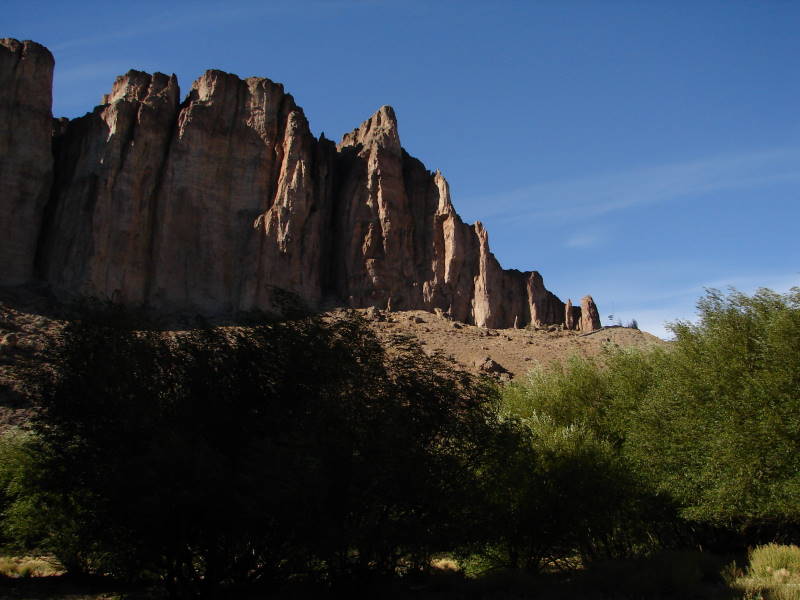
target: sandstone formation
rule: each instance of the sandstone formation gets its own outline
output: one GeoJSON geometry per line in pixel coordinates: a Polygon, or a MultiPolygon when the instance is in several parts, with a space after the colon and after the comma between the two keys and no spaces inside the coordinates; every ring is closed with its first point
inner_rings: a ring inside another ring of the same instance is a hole
{"type": "Polygon", "coordinates": [[[558,325],[571,329],[599,328],[596,308],[588,296],[579,308],[566,305],[545,288],[539,273],[502,269],[489,248],[487,232],[480,223],[466,225],[454,211],[447,182],[440,172],[431,173],[401,147],[395,111],[386,105],[337,144],[312,135],[302,110],[278,83],[210,70],[197,80],[182,103],[176,77],[132,71],[118,78],[99,106],[79,119],[53,121],[50,114],[52,58],[42,46],[5,39],[0,47],[0,135],[3,180],[12,192],[1,197],[0,256],[5,266],[0,283],[15,284],[38,278],[49,284],[56,294],[94,296],[133,305],[210,315],[255,309],[279,310],[290,297],[313,308],[342,305],[361,308],[441,310],[454,320],[495,328],[558,325]]]}
{"type": "Polygon", "coordinates": [[[565,319],[564,324],[566,329],[575,329],[580,317],[578,312],[576,320],[576,307],[573,307],[571,300],[569,298],[565,306],[565,319]]]}
{"type": "Polygon", "coordinates": [[[143,303],[150,264],[151,226],[156,223],[153,197],[160,180],[163,160],[169,143],[179,95],[175,78],[132,71],[116,80],[111,92],[93,112],[68,123],[56,137],[56,161],[53,197],[41,245],[39,265],[42,276],[56,288],[81,294],[107,297],[133,304],[143,303]]]}
{"type": "Polygon", "coordinates": [[[46,48],[30,41],[21,42],[11,39],[0,39],[0,185],[0,281],[9,284],[19,284],[30,280],[34,274],[33,270],[43,213],[50,192],[53,160],[51,146],[53,123],[51,111],[54,59],[46,48]]]}
{"type": "Polygon", "coordinates": [[[601,322],[598,310],[591,296],[587,295],[581,299],[580,320],[580,324],[579,329],[582,331],[593,331],[601,328],[601,322]]]}

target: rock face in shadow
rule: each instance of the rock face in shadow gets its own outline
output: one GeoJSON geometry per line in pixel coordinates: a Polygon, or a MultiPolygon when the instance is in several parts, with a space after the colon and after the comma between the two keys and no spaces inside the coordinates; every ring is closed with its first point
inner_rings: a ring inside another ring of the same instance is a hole
{"type": "Polygon", "coordinates": [[[156,221],[157,197],[179,99],[177,79],[158,73],[152,76],[135,70],[116,79],[110,94],[104,96],[102,105],[83,117],[70,121],[55,138],[56,172],[50,209],[40,249],[40,265],[42,276],[57,289],[83,295],[106,297],[129,304],[141,304],[146,301],[148,276],[152,266],[151,253],[152,231],[156,221]]]}
{"type": "Polygon", "coordinates": [[[259,77],[245,80],[219,71],[209,71],[195,82],[186,100],[180,105],[176,77],[132,71],[117,79],[112,90],[92,113],[71,122],[57,141],[56,185],[39,262],[44,276],[56,289],[83,295],[106,297],[128,304],[146,304],[165,309],[210,314],[270,306],[269,291],[276,288],[291,290],[313,306],[320,301],[321,225],[325,213],[318,204],[330,196],[328,175],[333,158],[333,145],[317,144],[303,115],[280,85],[259,77]]]}
{"type": "MultiPolygon", "coordinates": [[[[0,252],[24,266],[13,278],[14,284],[32,279],[34,256],[38,275],[61,295],[87,295],[164,310],[212,315],[253,309],[279,310],[287,293],[313,309],[335,305],[398,309],[441,309],[454,319],[487,327],[563,325],[570,328],[594,327],[595,322],[545,289],[539,273],[503,270],[489,248],[487,232],[480,223],[466,225],[454,211],[447,181],[402,149],[393,108],[384,106],[338,144],[313,136],[303,112],[281,85],[264,78],[244,78],[212,69],[198,79],[182,103],[176,77],[132,71],[118,78],[100,105],[80,119],[52,121],[49,113],[51,62],[44,75],[32,67],[13,76],[17,86],[36,98],[25,103],[7,100],[8,90],[1,90],[0,124],[20,119],[26,129],[4,135],[10,154],[33,157],[28,161],[2,162],[12,181],[36,181],[39,188],[20,191],[9,201],[31,207],[14,222],[0,221],[0,234],[20,232],[15,248],[0,245],[0,252]],[[47,136],[27,135],[46,122],[47,136]],[[50,185],[54,155],[56,173],[50,185]]],[[[29,47],[9,40],[6,47],[29,47]]]]}
{"type": "Polygon", "coordinates": [[[156,200],[156,216],[153,228],[153,258],[147,301],[155,306],[178,310],[189,307],[202,313],[269,307],[273,287],[289,290],[314,306],[320,299],[321,234],[324,196],[314,189],[323,176],[316,171],[317,146],[302,112],[280,85],[261,78],[242,79],[219,71],[207,71],[194,85],[179,111],[156,200]]]}
{"type": "Polygon", "coordinates": [[[51,141],[53,130],[53,121],[51,112],[54,59],[45,47],[30,41],[20,42],[13,39],[0,39],[0,185],[0,284],[15,285],[31,281],[43,213],[50,192],[53,164],[51,141]]]}

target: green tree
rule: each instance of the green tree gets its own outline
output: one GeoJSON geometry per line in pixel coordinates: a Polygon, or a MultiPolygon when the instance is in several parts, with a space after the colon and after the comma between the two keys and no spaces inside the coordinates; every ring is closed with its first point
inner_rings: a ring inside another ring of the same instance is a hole
{"type": "Polygon", "coordinates": [[[315,577],[328,582],[361,581],[427,565],[430,554],[461,544],[468,531],[476,461],[491,425],[491,388],[456,370],[440,356],[428,356],[406,340],[398,340],[386,350],[364,322],[355,317],[327,320],[312,318],[231,328],[209,328],[166,334],[114,309],[91,314],[67,327],[49,379],[44,374],[30,448],[33,464],[21,487],[11,492],[7,523],[28,543],[54,552],[71,571],[94,571],[134,579],[153,577],[161,580],[175,597],[218,593],[218,586],[274,582],[289,577],[315,577]]]}
{"type": "Polygon", "coordinates": [[[797,523],[800,516],[800,289],[782,295],[763,288],[751,296],[733,290],[727,295],[711,289],[698,303],[699,319],[697,323],[677,322],[671,326],[675,336],[674,348],[637,411],[627,442],[629,454],[636,460],[642,473],[648,473],[657,486],[673,495],[683,507],[684,516],[717,524],[788,526],[797,523]]]}

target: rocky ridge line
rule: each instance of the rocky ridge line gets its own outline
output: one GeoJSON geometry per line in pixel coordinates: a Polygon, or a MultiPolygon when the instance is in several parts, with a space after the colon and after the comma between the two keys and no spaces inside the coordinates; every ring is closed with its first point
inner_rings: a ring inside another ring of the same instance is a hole
{"type": "Polygon", "coordinates": [[[5,190],[0,200],[0,246],[0,284],[13,285],[40,280],[61,296],[85,295],[164,310],[212,315],[257,309],[278,310],[289,293],[314,309],[337,304],[360,308],[443,310],[453,319],[491,328],[557,325],[587,331],[600,327],[597,309],[588,295],[578,307],[563,303],[545,288],[539,273],[502,269],[490,250],[484,226],[464,224],[453,208],[447,183],[440,172],[432,173],[401,147],[395,112],[386,105],[338,143],[313,136],[302,110],[280,85],[263,78],[244,79],[216,70],[207,71],[194,84],[182,103],[176,77],[132,71],[116,79],[111,91],[91,113],[71,121],[51,119],[53,57],[39,44],[0,39],[0,172],[5,190]]]}

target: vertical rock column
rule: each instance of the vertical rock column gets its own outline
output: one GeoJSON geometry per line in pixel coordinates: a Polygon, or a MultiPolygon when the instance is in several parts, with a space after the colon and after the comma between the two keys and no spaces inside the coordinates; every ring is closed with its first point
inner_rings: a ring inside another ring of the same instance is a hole
{"type": "Polygon", "coordinates": [[[472,304],[475,282],[474,273],[477,269],[477,262],[479,258],[479,240],[472,228],[464,224],[452,205],[448,183],[438,170],[434,175],[433,180],[438,192],[438,203],[435,222],[437,234],[434,238],[434,259],[433,266],[434,278],[428,286],[437,293],[431,293],[430,308],[440,307],[456,320],[468,322],[473,320],[472,304]]]}
{"type": "Polygon", "coordinates": [[[591,296],[587,295],[582,298],[581,302],[580,325],[580,330],[587,332],[601,329],[601,322],[598,310],[591,296]]]}
{"type": "Polygon", "coordinates": [[[565,318],[564,327],[569,330],[575,329],[576,325],[576,321],[575,321],[571,299],[568,300],[565,306],[565,318]]]}
{"type": "Polygon", "coordinates": [[[13,285],[25,283],[33,278],[33,268],[44,208],[50,193],[53,168],[52,145],[52,82],[54,59],[45,47],[30,41],[21,42],[11,39],[0,39],[0,284],[13,285]]]}
{"type": "Polygon", "coordinates": [[[531,322],[534,326],[538,327],[550,324],[564,324],[565,320],[565,305],[553,294],[545,288],[542,277],[538,272],[534,271],[529,273],[526,285],[527,296],[530,310],[531,322]]]}
{"type": "Polygon", "coordinates": [[[57,289],[72,293],[112,299],[130,305],[138,305],[144,301],[147,287],[151,249],[151,233],[157,193],[178,107],[179,91],[175,76],[130,71],[115,81],[111,92],[93,112],[70,122],[59,141],[52,211],[45,232],[39,259],[43,276],[57,289]]]}
{"type": "Polygon", "coordinates": [[[413,239],[415,230],[412,213],[403,175],[403,153],[400,143],[394,111],[390,106],[384,106],[358,128],[344,136],[338,147],[342,172],[342,184],[338,192],[335,225],[339,239],[335,245],[338,263],[335,267],[338,294],[351,305],[357,307],[390,305],[395,309],[414,308],[422,304],[422,289],[415,277],[413,239]]]}

